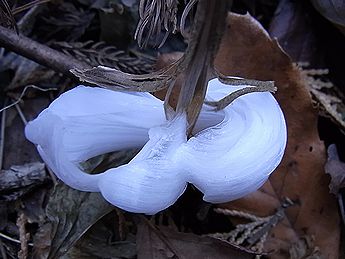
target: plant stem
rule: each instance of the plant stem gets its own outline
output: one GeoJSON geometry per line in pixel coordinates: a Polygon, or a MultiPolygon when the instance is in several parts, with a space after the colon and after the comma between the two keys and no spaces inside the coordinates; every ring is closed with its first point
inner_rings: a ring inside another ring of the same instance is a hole
{"type": "Polygon", "coordinates": [[[208,82],[212,77],[214,68],[214,59],[217,52],[226,22],[226,18],[229,6],[233,2],[226,0],[199,0],[188,47],[182,60],[180,68],[185,75],[185,79],[182,85],[176,109],[177,113],[186,111],[187,113],[189,125],[189,133],[193,128],[195,123],[199,115],[206,93],[208,82]]]}
{"type": "Polygon", "coordinates": [[[90,66],[71,57],[64,54],[45,45],[39,43],[25,36],[16,34],[15,32],[9,29],[0,26],[0,46],[5,48],[16,53],[34,61],[40,64],[50,68],[58,72],[61,72],[66,75],[75,79],[75,76],[69,71],[74,68],[85,69],[90,68],[90,66]]]}

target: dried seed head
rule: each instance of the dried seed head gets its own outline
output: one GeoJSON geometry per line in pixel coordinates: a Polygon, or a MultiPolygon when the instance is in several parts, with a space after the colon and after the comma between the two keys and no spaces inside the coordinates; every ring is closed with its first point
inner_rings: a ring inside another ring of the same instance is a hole
{"type": "Polygon", "coordinates": [[[178,0],[140,0],[139,11],[140,19],[134,36],[138,43],[140,47],[146,46],[151,38],[154,37],[157,45],[163,45],[170,32],[176,32],[177,28],[177,20],[178,0]],[[162,31],[165,31],[165,35],[161,39],[160,35],[162,31]]]}

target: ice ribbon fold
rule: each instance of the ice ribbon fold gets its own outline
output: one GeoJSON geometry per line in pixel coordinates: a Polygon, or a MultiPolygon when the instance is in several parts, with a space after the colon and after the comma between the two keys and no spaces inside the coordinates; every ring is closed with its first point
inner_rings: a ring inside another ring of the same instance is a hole
{"type": "MultiPolygon", "coordinates": [[[[284,116],[277,102],[270,93],[251,93],[240,97],[222,111],[215,112],[212,107],[204,105],[194,130],[194,136],[187,140],[186,133],[187,122],[185,114],[181,114],[171,121],[166,121],[164,113],[163,102],[148,93],[139,93],[117,92],[104,89],[79,86],[63,94],[57,99],[34,120],[27,125],[25,131],[26,137],[35,144],[42,158],[58,177],[68,185],[82,191],[101,192],[105,199],[114,205],[131,212],[154,214],[172,205],[185,190],[187,183],[191,183],[204,193],[204,200],[215,203],[225,202],[239,198],[258,189],[267,179],[272,171],[279,165],[285,149],[287,136],[284,116]],[[79,163],[98,155],[113,151],[142,147],[141,151],[127,164],[116,168],[112,168],[100,174],[87,174],[80,169],[79,163]]],[[[215,78],[208,83],[207,100],[218,100],[232,92],[242,88],[222,84],[215,78]]]]}

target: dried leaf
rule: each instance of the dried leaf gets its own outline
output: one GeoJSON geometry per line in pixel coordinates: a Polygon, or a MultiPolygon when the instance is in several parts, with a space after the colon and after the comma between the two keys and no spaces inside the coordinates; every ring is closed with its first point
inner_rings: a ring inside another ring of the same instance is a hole
{"type": "Polygon", "coordinates": [[[65,257],[70,259],[89,258],[91,259],[96,258],[109,258],[111,255],[111,258],[136,258],[137,251],[136,246],[135,239],[134,235],[128,235],[126,239],[122,240],[117,240],[113,237],[116,237],[117,225],[115,222],[114,212],[109,214],[90,228],[87,232],[66,255],[65,257]]]}
{"type": "Polygon", "coordinates": [[[28,223],[32,224],[34,223],[41,224],[45,218],[46,216],[45,209],[46,203],[50,193],[49,191],[51,186],[51,184],[47,184],[45,185],[41,185],[40,188],[37,188],[32,192],[25,196],[21,199],[21,206],[19,210],[24,213],[27,218],[28,222],[28,223]]]}
{"type": "Polygon", "coordinates": [[[136,22],[134,19],[135,13],[133,13],[131,9],[124,6],[120,4],[110,3],[110,1],[106,1],[104,2],[109,3],[102,8],[97,8],[99,13],[100,21],[100,26],[101,32],[100,39],[108,43],[124,49],[131,45],[133,38],[135,28],[134,26],[136,22]]]}
{"type": "Polygon", "coordinates": [[[6,226],[8,222],[8,211],[7,204],[3,202],[1,202],[0,205],[0,231],[2,231],[6,226]]]}
{"type": "Polygon", "coordinates": [[[36,28],[40,34],[42,39],[52,39],[60,41],[74,41],[81,37],[86,31],[90,26],[91,23],[95,16],[95,12],[91,10],[80,8],[78,8],[72,3],[64,1],[63,3],[52,7],[50,11],[44,12],[41,17],[43,21],[40,27],[36,28]]]}
{"type": "Polygon", "coordinates": [[[320,34],[319,17],[314,16],[312,10],[308,9],[302,1],[294,1],[284,0],[280,2],[274,17],[270,25],[270,33],[272,37],[276,37],[283,48],[298,65],[308,84],[314,99],[320,106],[319,114],[329,118],[345,130],[345,115],[344,95],[342,94],[341,83],[338,86],[331,83],[328,78],[332,78],[335,82],[340,81],[333,75],[337,72],[337,67],[342,67],[341,63],[343,59],[341,58],[343,45],[327,26],[320,26],[324,27],[321,33],[324,38],[335,38],[325,46],[319,46],[321,45],[317,35],[320,34]],[[327,69],[311,69],[315,67],[321,66],[327,67],[327,69]],[[333,62],[335,58],[338,62],[333,62]],[[327,63],[327,59],[332,61],[327,63]],[[340,43],[335,45],[334,42],[340,43]],[[332,51],[328,50],[332,47],[332,51]]]}
{"type": "Polygon", "coordinates": [[[320,50],[317,46],[317,41],[315,32],[317,27],[313,25],[313,21],[310,16],[306,14],[304,3],[301,1],[282,0],[280,1],[270,24],[269,30],[271,37],[277,38],[283,49],[287,52],[294,62],[307,62],[312,65],[316,63],[320,63],[320,50]]]}
{"type": "Polygon", "coordinates": [[[11,79],[10,83],[6,86],[6,90],[12,90],[17,88],[26,86],[32,84],[41,84],[45,82],[52,83],[52,76],[57,76],[55,72],[29,59],[23,57],[11,52],[6,55],[0,60],[0,72],[9,69],[14,71],[14,75],[11,79]]]}
{"type": "MultiPolygon", "coordinates": [[[[23,122],[15,109],[13,108],[7,111],[8,115],[6,119],[5,145],[4,150],[5,155],[3,165],[4,169],[9,169],[12,165],[19,164],[35,162],[40,161],[40,158],[36,150],[35,146],[30,143],[24,136],[24,126],[23,122]]],[[[34,100],[26,100],[25,105],[24,112],[27,120],[32,119],[37,116],[40,111],[44,108],[48,106],[48,98],[37,98],[34,100]]]]}
{"type": "Polygon", "coordinates": [[[43,163],[36,162],[30,163],[22,165],[15,166],[11,166],[10,170],[5,170],[1,171],[0,176],[0,192],[4,192],[4,191],[8,192],[12,189],[27,187],[27,186],[40,184],[45,180],[47,176],[45,170],[45,166],[43,163]]]}
{"type": "Polygon", "coordinates": [[[290,259],[301,259],[305,258],[312,259],[322,259],[325,257],[321,256],[320,252],[316,247],[315,249],[314,241],[312,238],[308,237],[302,237],[298,242],[294,243],[290,249],[289,248],[289,253],[290,259]]]}
{"type": "Polygon", "coordinates": [[[319,247],[322,254],[329,258],[337,258],[339,243],[339,219],[335,199],[329,195],[327,186],[329,180],[324,173],[325,151],[323,143],[319,139],[317,128],[317,113],[313,109],[307,87],[298,70],[291,62],[289,58],[281,49],[277,42],[270,39],[266,31],[249,15],[230,15],[228,22],[229,26],[226,31],[216,61],[216,65],[223,74],[263,80],[274,80],[278,88],[276,96],[286,117],[288,132],[288,142],[286,153],[280,166],[261,190],[244,198],[228,204],[224,204],[225,207],[249,212],[259,216],[266,216],[271,214],[280,206],[280,202],[285,196],[297,202],[297,205],[287,209],[285,219],[275,227],[269,237],[265,247],[269,250],[275,250],[274,258],[286,258],[286,253],[291,243],[299,241],[299,235],[315,236],[315,245],[319,247]]]}
{"type": "MultiPolygon", "coordinates": [[[[345,119],[344,115],[345,109],[345,105],[339,97],[337,97],[337,91],[331,94],[327,94],[322,91],[315,89],[315,85],[311,85],[310,84],[311,88],[310,90],[317,102],[317,103],[321,105],[322,109],[320,113],[327,117],[330,117],[334,123],[335,122],[341,128],[344,133],[345,130],[345,119]]],[[[338,88],[333,88],[334,91],[338,88]]]]}
{"type": "Polygon", "coordinates": [[[330,175],[331,177],[331,182],[329,186],[330,190],[330,192],[336,195],[337,195],[340,189],[345,187],[345,163],[340,161],[338,153],[335,145],[333,144],[328,147],[328,159],[325,168],[326,173],[330,175]]]}
{"type": "Polygon", "coordinates": [[[68,251],[81,236],[94,224],[103,216],[111,211],[113,207],[105,201],[99,193],[90,193],[77,191],[63,184],[58,184],[52,193],[46,208],[47,218],[34,238],[34,246],[33,257],[38,259],[43,258],[59,258],[68,251]]]}
{"type": "Polygon", "coordinates": [[[157,229],[148,222],[144,220],[139,222],[138,227],[137,239],[138,253],[138,259],[150,258],[154,259],[173,258],[177,258],[181,259],[186,258],[234,258],[238,259],[247,258],[254,258],[255,254],[247,250],[235,246],[221,240],[209,237],[200,236],[188,233],[175,232],[170,229],[161,227],[157,229]]]}
{"type": "Polygon", "coordinates": [[[311,0],[311,1],[314,6],[318,11],[321,14],[335,25],[341,30],[344,35],[345,33],[345,2],[342,0],[311,0]]]}

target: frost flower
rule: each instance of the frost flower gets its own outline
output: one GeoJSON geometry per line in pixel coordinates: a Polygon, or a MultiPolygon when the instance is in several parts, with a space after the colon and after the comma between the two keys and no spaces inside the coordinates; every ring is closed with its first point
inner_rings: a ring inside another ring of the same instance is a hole
{"type": "MultiPolygon", "coordinates": [[[[154,214],[172,205],[185,190],[187,183],[191,183],[204,193],[204,200],[214,203],[225,202],[239,198],[258,189],[266,180],[282,159],[286,143],[286,129],[284,117],[278,104],[270,93],[251,93],[238,98],[226,108],[217,112],[211,107],[204,105],[195,127],[193,137],[187,140],[186,133],[187,122],[184,113],[170,121],[166,121],[162,102],[148,93],[139,93],[117,92],[104,89],[80,86],[63,94],[57,99],[34,120],[29,123],[25,129],[26,137],[35,144],[42,158],[60,179],[73,188],[83,191],[100,192],[106,200],[114,205],[131,212],[154,214]],[[83,172],[80,168],[79,163],[98,155],[113,151],[139,147],[143,149],[127,164],[107,170],[103,173],[93,175],[83,172]]],[[[244,87],[226,86],[215,79],[209,82],[207,100],[219,100],[230,93],[244,87]]]]}

